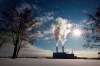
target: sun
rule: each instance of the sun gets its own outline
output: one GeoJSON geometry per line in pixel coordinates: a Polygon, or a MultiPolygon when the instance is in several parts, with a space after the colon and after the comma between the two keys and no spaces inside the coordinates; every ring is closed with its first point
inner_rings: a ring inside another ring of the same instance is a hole
{"type": "Polygon", "coordinates": [[[81,36],[81,30],[77,29],[73,29],[75,30],[73,32],[74,36],[78,36],[76,37],[81,36]]]}

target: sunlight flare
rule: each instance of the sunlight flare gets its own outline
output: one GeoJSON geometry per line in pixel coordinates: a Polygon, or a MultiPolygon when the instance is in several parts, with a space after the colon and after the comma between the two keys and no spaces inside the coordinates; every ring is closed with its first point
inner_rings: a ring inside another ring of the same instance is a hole
{"type": "Polygon", "coordinates": [[[82,34],[80,29],[74,29],[73,34],[75,35],[73,36],[79,37],[77,36],[81,36],[81,34],[82,34]]]}

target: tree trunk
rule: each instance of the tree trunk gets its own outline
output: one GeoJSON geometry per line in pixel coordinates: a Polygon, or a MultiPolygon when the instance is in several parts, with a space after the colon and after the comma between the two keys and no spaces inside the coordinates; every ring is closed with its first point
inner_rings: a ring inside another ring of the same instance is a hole
{"type": "Polygon", "coordinates": [[[18,46],[16,54],[16,58],[17,58],[20,50],[20,46],[18,46]]]}
{"type": "Polygon", "coordinates": [[[15,59],[16,58],[17,50],[17,45],[16,43],[14,49],[12,59],[15,59]]]}
{"type": "Polygon", "coordinates": [[[12,59],[13,59],[17,58],[18,46],[19,40],[16,40],[14,49],[12,59]]]}

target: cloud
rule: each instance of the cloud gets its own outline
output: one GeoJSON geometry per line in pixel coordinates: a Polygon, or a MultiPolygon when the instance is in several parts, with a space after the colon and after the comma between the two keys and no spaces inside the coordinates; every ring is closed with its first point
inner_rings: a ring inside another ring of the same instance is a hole
{"type": "Polygon", "coordinates": [[[51,37],[45,37],[44,40],[49,40],[54,38],[54,36],[49,36],[51,37]]]}
{"type": "Polygon", "coordinates": [[[43,16],[37,17],[34,19],[42,22],[47,22],[54,19],[54,13],[52,12],[46,12],[43,16]]]}
{"type": "Polygon", "coordinates": [[[28,4],[26,3],[22,3],[20,7],[17,7],[17,9],[19,13],[23,13],[23,10],[28,9],[29,10],[33,8],[28,4]]]}
{"type": "MultiPolygon", "coordinates": [[[[52,11],[48,12],[45,12],[43,16],[39,16],[32,20],[34,21],[32,22],[37,21],[36,23],[31,26],[33,27],[30,27],[26,30],[32,30],[32,29],[35,25],[36,27],[40,26],[44,23],[54,19],[54,17],[55,13],[52,11]]],[[[51,27],[50,29],[42,31],[38,31],[37,33],[34,33],[29,36],[33,37],[31,36],[36,36],[37,35],[39,37],[43,37],[50,34],[53,34],[51,27]]]]}
{"type": "Polygon", "coordinates": [[[34,36],[32,37],[37,36],[37,38],[43,38],[43,40],[48,40],[54,38],[53,33],[51,29],[47,29],[49,30],[40,31],[36,31],[38,32],[34,33],[31,35],[30,36],[30,37],[34,36]]]}
{"type": "MultiPolygon", "coordinates": [[[[33,21],[31,22],[35,23],[33,24],[29,27],[28,26],[27,31],[31,31],[31,30],[35,28],[33,27],[37,28],[41,26],[44,22],[47,22],[54,19],[54,17],[55,13],[52,11],[48,11],[50,12],[46,12],[41,15],[37,16],[31,20],[33,21]]],[[[48,35],[46,34],[50,32],[46,31],[38,32],[40,31],[36,32],[38,33],[34,33],[32,34],[31,32],[30,37],[35,37],[35,36],[39,37],[43,37],[44,35],[48,35]]],[[[29,4],[25,3],[23,3],[19,9],[18,7],[19,12],[23,12],[21,11],[25,8],[29,8],[30,10],[31,6],[29,4]]],[[[41,8],[40,9],[37,5],[33,4],[33,8],[36,12],[40,12],[41,8]]]]}
{"type": "MultiPolygon", "coordinates": [[[[43,24],[45,22],[47,22],[54,19],[54,15],[53,17],[54,13],[52,12],[45,12],[45,14],[44,15],[35,17],[32,21],[33,22],[35,22],[32,26],[27,29],[29,31],[33,29],[33,27],[37,28],[43,24]]],[[[44,33],[47,33],[45,30],[44,33]]],[[[35,8],[37,8],[36,6],[35,8]]]]}
{"type": "Polygon", "coordinates": [[[87,13],[88,11],[87,10],[83,10],[83,13],[87,13]]]}
{"type": "Polygon", "coordinates": [[[37,5],[36,4],[32,4],[33,11],[37,12],[35,13],[40,13],[42,9],[37,5]]]}
{"type": "Polygon", "coordinates": [[[88,22],[88,19],[84,19],[78,24],[73,24],[75,25],[80,28],[81,28],[85,27],[88,22]]]}
{"type": "Polygon", "coordinates": [[[93,21],[86,19],[85,19],[81,21],[79,25],[84,27],[88,25],[88,26],[94,23],[93,21]]]}
{"type": "Polygon", "coordinates": [[[37,11],[38,11],[39,7],[37,5],[33,4],[33,9],[37,11]]]}
{"type": "Polygon", "coordinates": [[[55,12],[51,11],[48,12],[43,14],[49,15],[47,16],[51,16],[55,15],[55,12]]]}
{"type": "Polygon", "coordinates": [[[87,22],[87,19],[85,19],[82,21],[83,23],[87,22]]]}
{"type": "Polygon", "coordinates": [[[28,25],[27,23],[28,26],[27,31],[31,31],[33,29],[39,28],[42,24],[43,23],[39,21],[35,21],[33,18],[32,23],[31,21],[28,25]]]}
{"type": "Polygon", "coordinates": [[[46,30],[43,31],[43,34],[48,35],[49,34],[53,34],[51,27],[50,29],[46,30]]]}

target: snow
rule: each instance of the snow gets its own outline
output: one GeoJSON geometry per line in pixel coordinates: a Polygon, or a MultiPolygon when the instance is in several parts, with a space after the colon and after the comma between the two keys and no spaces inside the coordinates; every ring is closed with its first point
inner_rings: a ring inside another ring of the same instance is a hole
{"type": "Polygon", "coordinates": [[[42,59],[26,58],[19,58],[15,59],[5,58],[0,58],[0,66],[100,66],[100,60],[96,60],[82,59],[44,59],[46,58],[42,59]]]}

